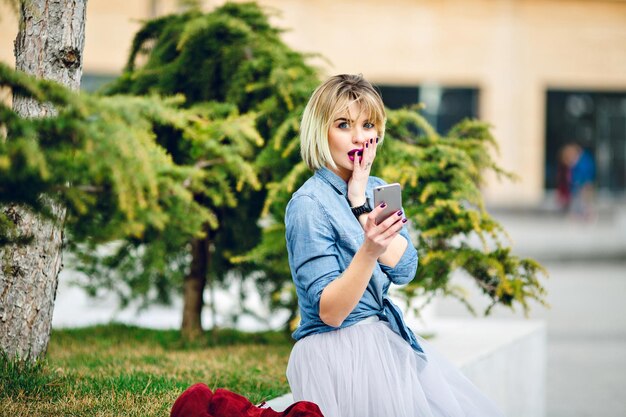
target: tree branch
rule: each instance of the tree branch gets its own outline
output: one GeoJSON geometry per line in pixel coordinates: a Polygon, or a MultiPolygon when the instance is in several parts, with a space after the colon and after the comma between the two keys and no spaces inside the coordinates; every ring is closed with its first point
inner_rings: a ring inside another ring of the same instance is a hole
{"type": "MultiPolygon", "coordinates": [[[[201,169],[220,163],[221,163],[225,162],[223,158],[215,158],[217,159],[205,160],[200,160],[198,161],[194,164],[194,168],[201,169]]],[[[188,189],[191,184],[191,177],[187,177],[183,182],[183,187],[188,189]]]]}

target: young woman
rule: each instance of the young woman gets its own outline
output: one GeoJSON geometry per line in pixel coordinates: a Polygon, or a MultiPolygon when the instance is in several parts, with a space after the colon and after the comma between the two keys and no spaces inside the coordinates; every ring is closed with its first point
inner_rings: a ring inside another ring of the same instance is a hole
{"type": "Polygon", "coordinates": [[[301,126],[301,155],[314,174],[293,195],[286,209],[286,236],[290,267],[297,291],[302,322],[292,336],[297,340],[290,357],[287,375],[295,400],[307,400],[317,403],[325,417],[391,417],[470,416],[483,417],[500,416],[498,410],[456,369],[440,357],[405,325],[401,312],[390,300],[387,294],[390,284],[406,284],[414,277],[418,260],[405,225],[407,221],[401,209],[377,225],[374,220],[384,207],[371,207],[373,188],[385,183],[369,174],[384,137],[386,117],[381,97],[364,78],[353,75],[339,75],[330,78],[315,90],[304,111],[301,126]]]}

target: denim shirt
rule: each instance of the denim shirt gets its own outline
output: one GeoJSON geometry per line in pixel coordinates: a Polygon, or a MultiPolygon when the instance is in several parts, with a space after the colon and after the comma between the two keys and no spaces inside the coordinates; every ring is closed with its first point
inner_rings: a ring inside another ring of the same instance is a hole
{"type": "MultiPolygon", "coordinates": [[[[327,168],[321,168],[294,193],[286,208],[285,222],[289,265],[296,288],[301,318],[300,325],[293,334],[294,339],[298,340],[311,334],[327,332],[337,329],[324,323],[319,317],[319,305],[322,292],[327,285],[341,275],[347,268],[364,240],[364,229],[351,211],[347,196],[347,183],[327,168]]],[[[413,333],[405,324],[400,310],[387,296],[390,284],[406,284],[413,279],[417,266],[417,250],[413,247],[406,226],[399,233],[408,241],[408,246],[395,267],[377,263],[364,293],[357,305],[339,327],[343,328],[352,325],[363,319],[374,315],[389,323],[391,329],[401,336],[418,352],[424,354],[413,333]]],[[[369,177],[365,196],[373,203],[373,188],[385,184],[379,177],[369,177]]]]}

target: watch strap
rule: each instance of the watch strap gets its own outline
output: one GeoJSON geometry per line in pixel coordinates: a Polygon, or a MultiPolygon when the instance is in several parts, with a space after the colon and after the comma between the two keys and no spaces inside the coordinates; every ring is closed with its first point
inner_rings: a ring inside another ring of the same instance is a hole
{"type": "Polygon", "coordinates": [[[363,214],[364,214],[368,213],[372,211],[372,209],[369,205],[367,200],[366,198],[366,202],[362,205],[357,207],[351,207],[351,210],[353,214],[357,217],[363,214]]]}

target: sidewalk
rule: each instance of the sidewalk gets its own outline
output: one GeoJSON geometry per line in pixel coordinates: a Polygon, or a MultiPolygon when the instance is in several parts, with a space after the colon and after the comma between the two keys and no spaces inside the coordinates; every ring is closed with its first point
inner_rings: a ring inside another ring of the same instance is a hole
{"type": "Polygon", "coordinates": [[[613,261],[626,260],[626,204],[612,203],[599,208],[597,218],[588,222],[571,218],[554,210],[546,209],[523,209],[517,210],[496,208],[488,210],[493,217],[498,220],[511,237],[513,253],[520,256],[533,258],[541,262],[550,261],[613,261]]]}
{"type": "MultiPolygon", "coordinates": [[[[546,417],[603,417],[626,416],[626,399],[618,388],[626,383],[626,305],[622,300],[626,290],[626,202],[614,202],[600,207],[596,221],[587,223],[566,218],[552,209],[540,208],[521,210],[493,209],[489,211],[511,235],[514,255],[536,258],[548,271],[550,277],[542,281],[547,291],[547,298],[550,308],[533,305],[529,315],[530,319],[546,321],[547,334],[546,417]]],[[[465,307],[454,299],[437,299],[434,315],[439,319],[460,319],[468,317],[465,307]]],[[[489,319],[499,320],[522,319],[522,312],[496,306],[489,319]]],[[[472,305],[476,306],[485,305],[484,298],[471,282],[461,282],[468,287],[472,305]]]]}

